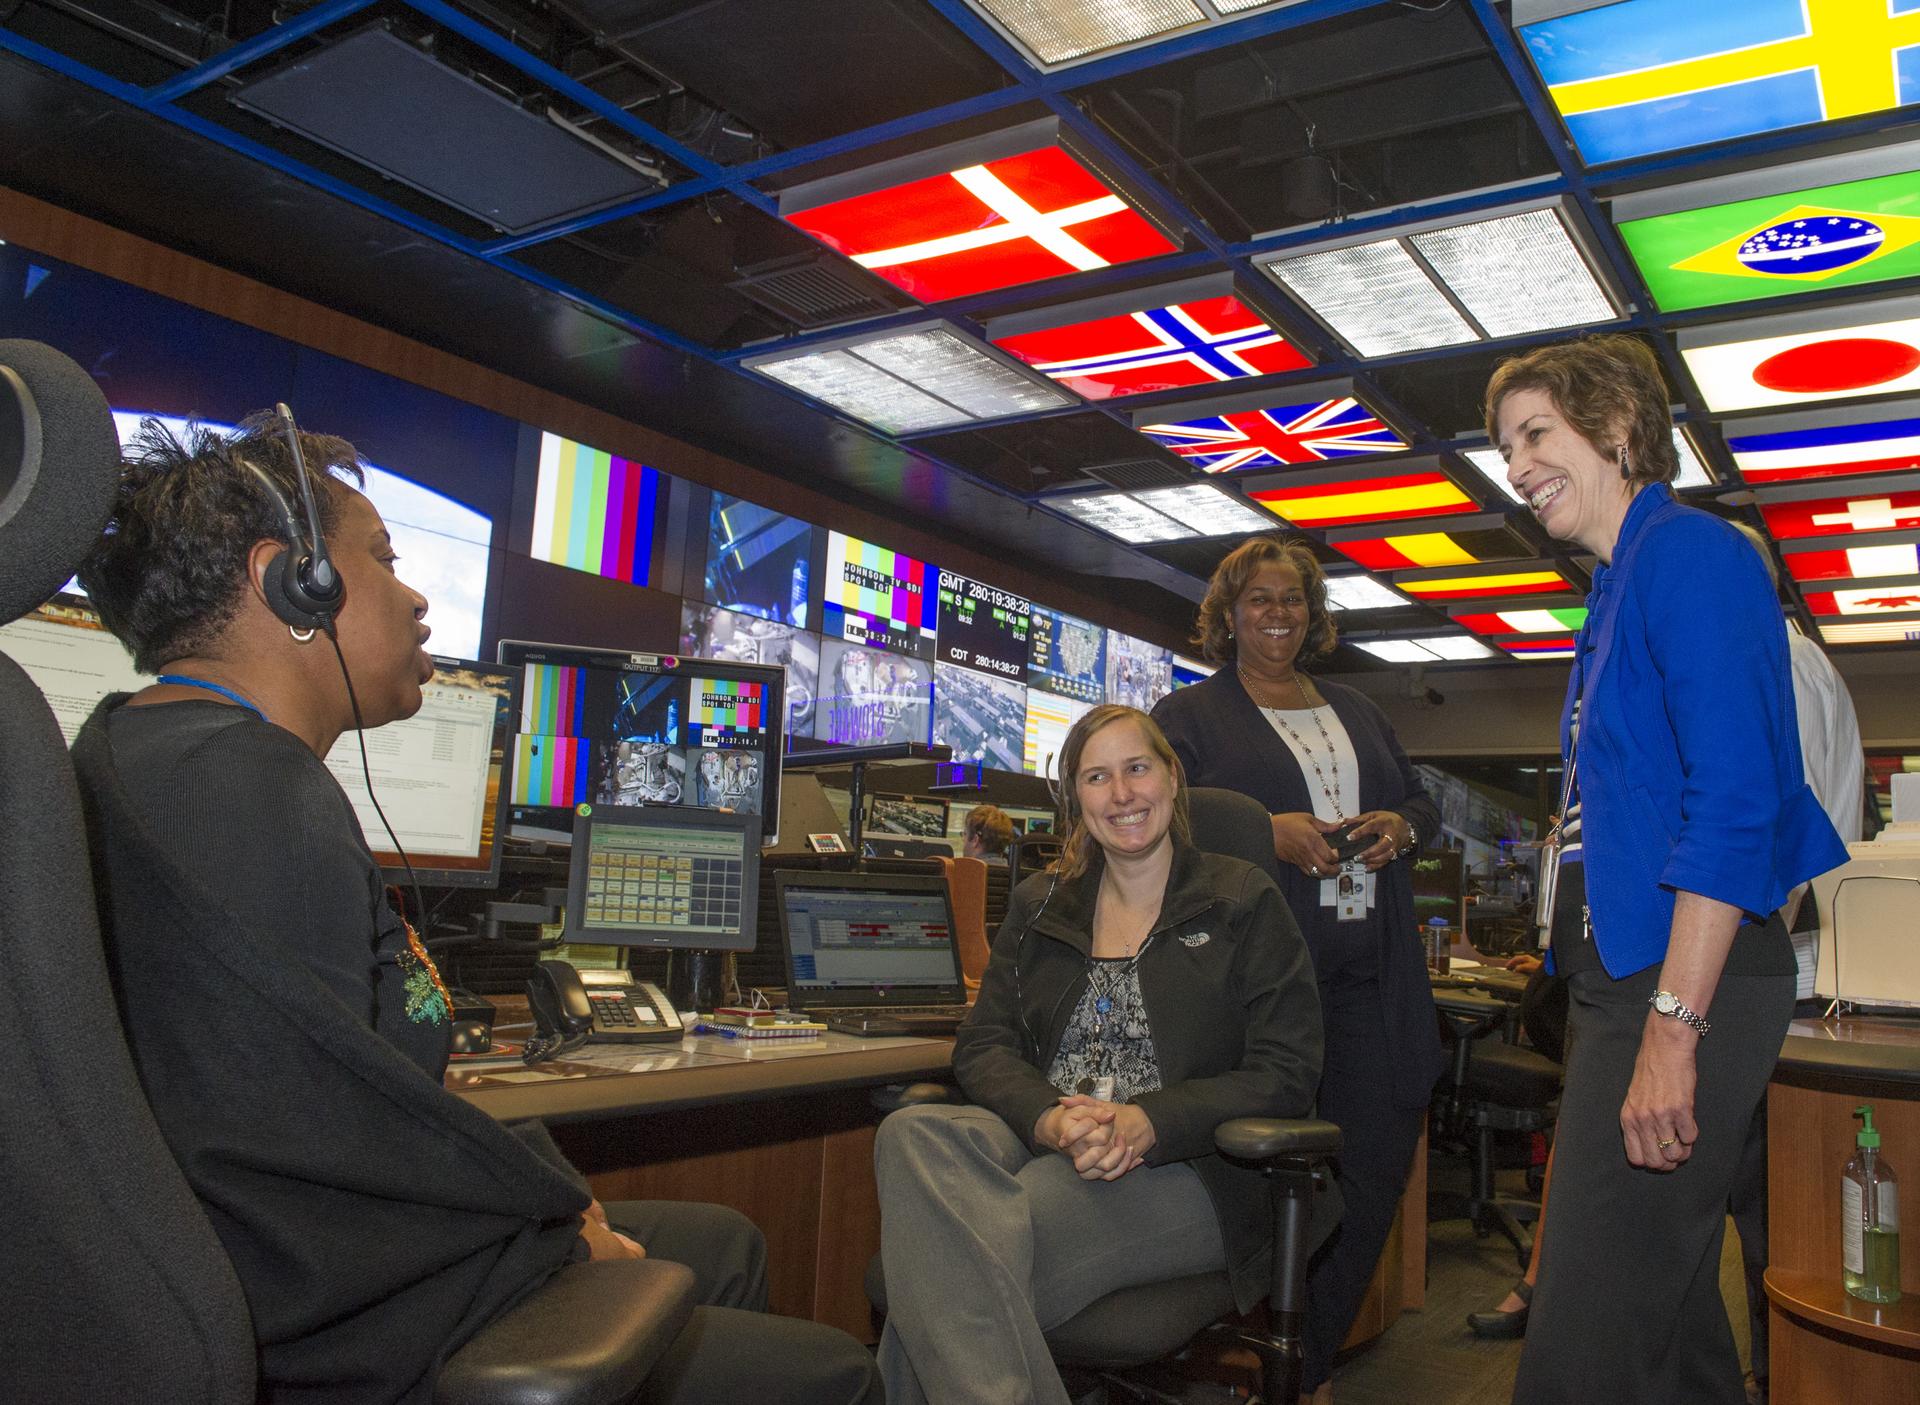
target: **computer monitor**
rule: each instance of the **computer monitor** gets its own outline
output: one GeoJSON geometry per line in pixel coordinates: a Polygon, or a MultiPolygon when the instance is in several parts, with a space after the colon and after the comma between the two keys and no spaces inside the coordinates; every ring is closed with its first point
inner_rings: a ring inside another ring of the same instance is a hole
{"type": "MultiPolygon", "coordinates": [[[[376,797],[421,884],[492,888],[499,880],[505,801],[504,770],[518,709],[518,671],[495,664],[435,656],[433,679],[422,687],[423,707],[413,716],[366,732],[366,759],[376,797]]],[[[402,861],[369,799],[358,738],[351,731],[338,738],[325,762],[352,803],[370,850],[391,878],[405,876],[402,861]]]]}
{"type": "Polygon", "coordinates": [[[682,806],[623,806],[586,803],[576,807],[565,928],[567,942],[670,949],[749,951],[756,946],[760,823],[756,815],[682,806]]]}
{"type": "Polygon", "coordinates": [[[69,745],[102,698],[113,692],[135,692],[153,681],[135,669],[130,656],[119,640],[105,629],[97,612],[83,596],[62,593],[18,620],[0,626],[0,650],[19,664],[46,697],[69,745]]]}
{"type": "Polygon", "coordinates": [[[870,833],[897,835],[912,838],[934,840],[942,839],[948,833],[949,801],[925,797],[882,793],[872,793],[869,801],[865,827],[870,833]]]}
{"type": "Polygon", "coordinates": [[[864,857],[919,860],[955,856],[956,848],[950,840],[912,839],[887,835],[864,837],[862,846],[864,857]]]}
{"type": "Polygon", "coordinates": [[[814,871],[782,871],[775,876],[776,900],[787,964],[788,1004],[797,1010],[842,1006],[958,1004],[966,998],[948,887],[941,875],[873,874],[814,871]]]}
{"type": "Polygon", "coordinates": [[[499,661],[521,673],[521,702],[509,794],[515,828],[570,832],[573,807],[582,803],[625,805],[682,805],[729,809],[761,816],[766,843],[777,842],[786,670],[779,665],[645,653],[626,653],[504,639],[498,648],[499,661]]]}

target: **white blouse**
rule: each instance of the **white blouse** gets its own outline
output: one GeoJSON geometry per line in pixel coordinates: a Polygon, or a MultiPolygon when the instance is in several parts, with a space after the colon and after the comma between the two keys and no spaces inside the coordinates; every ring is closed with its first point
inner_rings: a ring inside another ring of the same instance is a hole
{"type": "MultiPolygon", "coordinates": [[[[1315,708],[1259,708],[1298,763],[1312,802],[1312,814],[1323,821],[1338,821],[1361,813],[1359,766],[1349,733],[1330,704],[1315,708]]],[[[1320,902],[1327,907],[1337,903],[1337,876],[1321,880],[1320,902]]],[[[1365,901],[1370,910],[1375,904],[1375,873],[1365,875],[1365,901]]]]}

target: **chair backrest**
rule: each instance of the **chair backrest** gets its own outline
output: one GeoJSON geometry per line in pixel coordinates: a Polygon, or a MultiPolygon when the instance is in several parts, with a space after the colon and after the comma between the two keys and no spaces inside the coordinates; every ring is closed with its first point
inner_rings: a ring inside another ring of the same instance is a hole
{"type": "Polygon", "coordinates": [[[1022,879],[1045,868],[1059,857],[1065,842],[1060,836],[1050,833],[1027,835],[1017,833],[1006,849],[1006,862],[1011,885],[1017,887],[1022,879]]]}
{"type": "MultiPolygon", "coordinates": [[[[0,1096],[0,1375],[7,1398],[23,1400],[155,1399],[237,1405],[254,1399],[254,1342],[244,1299],[224,1252],[159,1133],[133,1068],[107,973],[78,788],[61,732],[44,697],[14,661],[0,654],[0,1024],[11,1036],[0,1096]]],[[[118,442],[104,397],[77,364],[38,344],[0,341],[0,620],[12,620],[56,591],[104,526],[117,477],[118,442]]]]}
{"type": "Polygon", "coordinates": [[[1187,794],[1195,848],[1238,858],[1257,866],[1280,883],[1280,864],[1273,846],[1272,818],[1260,803],[1241,793],[1218,788],[1190,787],[1187,794]]]}
{"type": "Polygon", "coordinates": [[[940,860],[947,884],[956,927],[955,934],[962,966],[964,983],[969,990],[977,990],[988,962],[990,947],[986,923],[987,863],[979,858],[956,856],[940,860]]]}

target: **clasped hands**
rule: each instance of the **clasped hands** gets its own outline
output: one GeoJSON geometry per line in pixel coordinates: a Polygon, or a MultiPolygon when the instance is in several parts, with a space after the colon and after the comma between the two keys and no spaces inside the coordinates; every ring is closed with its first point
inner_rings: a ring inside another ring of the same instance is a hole
{"type": "Polygon", "coordinates": [[[1039,1118],[1035,1128],[1035,1142],[1068,1156],[1081,1178],[1113,1181],[1142,1164],[1157,1138],[1146,1112],[1132,1104],[1114,1103],[1079,1094],[1062,1097],[1039,1118]]]}
{"type": "Polygon", "coordinates": [[[610,1227],[603,1205],[595,1198],[583,1214],[580,1236],[587,1244],[591,1260],[631,1258],[636,1259],[646,1258],[645,1249],[635,1241],[610,1227]]]}
{"type": "Polygon", "coordinates": [[[1338,872],[1339,862],[1325,836],[1347,831],[1377,837],[1375,842],[1356,856],[1373,872],[1389,864],[1411,836],[1407,820],[1391,810],[1371,810],[1341,822],[1323,820],[1307,812],[1282,813],[1271,816],[1276,856],[1283,862],[1295,865],[1310,876],[1332,877],[1338,872]]]}

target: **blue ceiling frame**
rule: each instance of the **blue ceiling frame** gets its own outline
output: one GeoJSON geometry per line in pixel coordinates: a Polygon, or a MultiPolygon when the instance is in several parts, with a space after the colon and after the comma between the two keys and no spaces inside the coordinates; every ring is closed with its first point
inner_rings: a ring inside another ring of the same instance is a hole
{"type": "MultiPolygon", "coordinates": [[[[1606,192],[1805,151],[1808,146],[1877,137],[1912,120],[1897,110],[1591,169],[1577,157],[1547,91],[1494,0],[1459,0],[1474,19],[1552,155],[1556,175],[1234,242],[1224,240],[1083,109],[1075,93],[1102,82],[1203,53],[1367,11],[1392,9],[1388,0],[1308,0],[1227,20],[1093,61],[1041,72],[963,0],[923,0],[1003,69],[1007,84],[988,93],[733,166],[720,164],[590,90],[445,0],[402,0],[421,16],[487,52],[659,153],[688,174],[659,191],[513,236],[477,241],[181,108],[181,99],[373,7],[377,0],[329,0],[168,80],[145,89],[120,81],[1,27],[0,48],[580,305],[611,324],[748,376],[742,357],[807,346],[848,333],[844,326],[734,350],[717,350],[530,267],[511,256],[537,244],[714,194],[725,194],[762,213],[777,214],[777,199],[763,184],[805,167],[1026,105],[1050,112],[1074,141],[1197,245],[1176,255],[1075,275],[1065,296],[1077,300],[1113,286],[1173,278],[1208,269],[1229,268],[1280,329],[1315,357],[1312,369],[1246,383],[1250,389],[1338,377],[1352,380],[1361,399],[1408,434],[1413,452],[1456,452],[1479,441],[1446,437],[1393,403],[1376,377],[1382,371],[1555,340],[1555,333],[1367,359],[1354,357],[1259,272],[1255,260],[1341,236],[1390,231],[1418,221],[1462,217],[1541,197],[1559,197],[1583,222],[1589,245],[1630,310],[1613,327],[1649,336],[1680,395],[1682,422],[1712,421],[1668,332],[1680,326],[1861,299],[1860,288],[1812,292],[1755,306],[1659,314],[1620,236],[1601,208],[1606,192]]],[[[864,333],[942,320],[973,336],[984,318],[1035,302],[1035,286],[911,309],[856,325],[864,333]]],[[[1131,428],[1133,411],[1192,398],[1192,391],[1088,404],[984,423],[987,428],[1095,411],[1131,428]]],[[[884,441],[872,427],[757,375],[755,382],[884,441]]],[[[1049,493],[1021,495],[963,468],[942,466],[1030,506],[1046,506],[1049,493]]],[[[1738,483],[1723,447],[1711,438],[1698,444],[1718,476],[1738,483]]],[[[1873,291],[1873,296],[1920,286],[1915,279],[1873,291]]],[[[1486,507],[1506,511],[1512,504],[1495,490],[1486,507]]]]}

